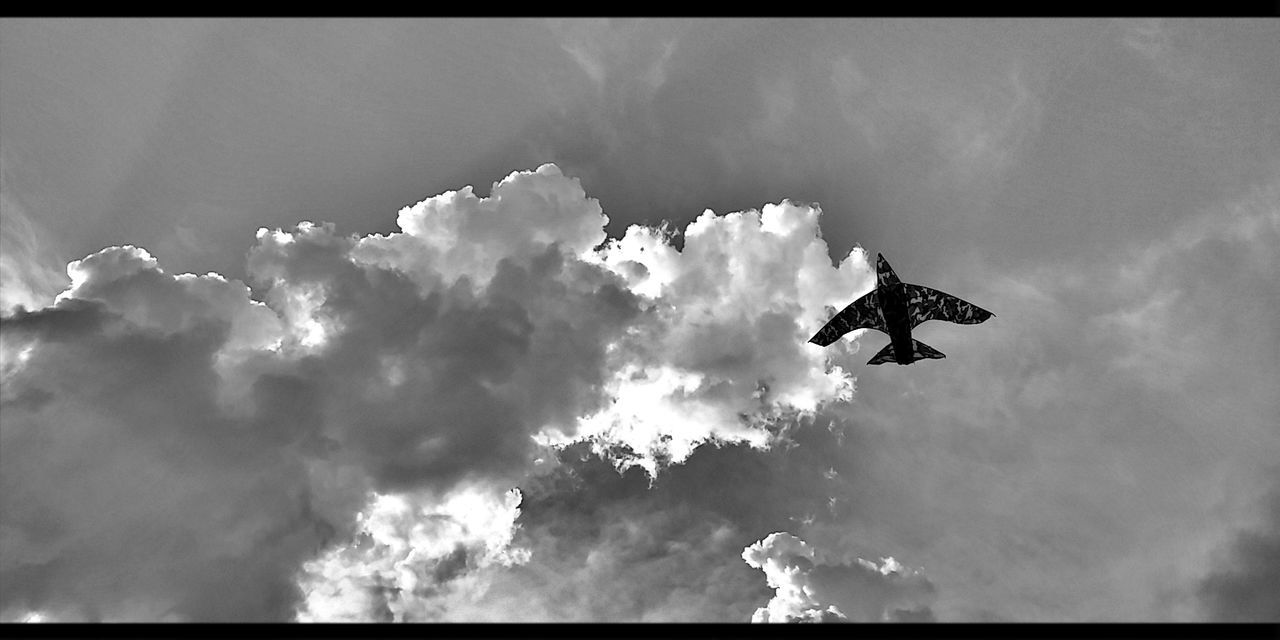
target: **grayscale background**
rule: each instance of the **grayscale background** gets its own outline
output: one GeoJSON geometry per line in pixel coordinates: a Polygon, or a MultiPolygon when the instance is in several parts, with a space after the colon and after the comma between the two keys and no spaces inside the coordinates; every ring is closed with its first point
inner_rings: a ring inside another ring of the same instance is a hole
{"type": "MultiPolygon", "coordinates": [[[[420,563],[343,587],[354,620],[746,621],[776,593],[741,551],[774,532],[788,532],[827,554],[810,576],[843,615],[953,621],[1274,621],[1280,619],[1280,28],[1277,20],[504,19],[6,19],[0,22],[0,263],[8,334],[22,333],[13,305],[40,310],[69,284],[65,265],[109,246],[145,247],[167,274],[216,272],[265,296],[246,259],[260,227],[291,229],[301,220],[332,222],[338,236],[394,233],[400,208],[472,184],[480,197],[506,175],[552,162],[600,204],[612,239],[634,224],[683,229],[707,209],[723,215],[788,200],[821,206],[821,234],[833,264],[857,246],[886,255],[902,279],[956,294],[998,314],[982,326],[924,325],[915,334],[948,356],[910,366],[862,367],[885,336],[859,336],[852,399],[823,408],[785,447],[704,446],[650,482],[572,447],[550,475],[506,477],[509,459],[482,454],[508,415],[460,391],[412,411],[486,416],[450,462],[408,472],[373,454],[323,476],[284,439],[213,437],[214,423],[169,428],[160,416],[202,416],[213,374],[185,373],[204,351],[176,338],[147,348],[120,343],[6,357],[0,488],[0,616],[12,620],[293,620],[305,596],[296,586],[303,565],[354,539],[359,499],[319,497],[363,468],[379,490],[429,487],[440,501],[455,477],[524,492],[515,539],[530,555],[504,564],[424,528],[420,563]],[[922,574],[890,583],[854,562],[891,556],[922,574]],[[175,455],[201,464],[151,466],[175,455]]],[[[302,373],[258,385],[259,409],[288,422],[346,396],[301,388],[302,373]]],[[[478,371],[507,352],[457,347],[458,371],[478,371]]],[[[463,325],[440,343],[476,344],[463,325]]],[[[519,373],[492,383],[517,386],[541,377],[519,373]]],[[[397,351],[370,338],[343,348],[397,351]]],[[[621,319],[600,310],[599,332],[621,319]]],[[[409,303],[385,313],[427,314],[409,303]]]]}

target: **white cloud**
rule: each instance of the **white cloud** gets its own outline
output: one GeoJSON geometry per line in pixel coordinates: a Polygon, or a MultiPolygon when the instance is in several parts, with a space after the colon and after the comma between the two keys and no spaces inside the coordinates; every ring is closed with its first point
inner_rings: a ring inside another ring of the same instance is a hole
{"type": "Polygon", "coordinates": [[[489,196],[482,198],[475,195],[471,187],[438,195],[401,210],[396,221],[402,232],[385,236],[373,235],[359,239],[352,250],[352,257],[359,262],[391,267],[418,278],[421,285],[429,286],[436,274],[447,286],[466,274],[478,288],[491,279],[501,260],[527,261],[556,243],[569,256],[582,256],[605,239],[604,226],[609,221],[594,198],[588,198],[577,180],[565,177],[555,165],[547,164],[532,172],[516,172],[494,185],[489,196]]]}
{"type": "Polygon", "coordinates": [[[785,203],[720,217],[708,212],[685,229],[685,247],[677,252],[659,230],[633,227],[625,237],[602,245],[606,216],[575,180],[548,164],[533,172],[514,172],[481,198],[469,188],[425,200],[400,212],[401,232],[363,237],[339,237],[332,225],[301,223],[293,230],[261,229],[249,256],[249,276],[265,290],[263,303],[251,299],[249,287],[218,275],[169,275],[144,248],[112,246],[68,265],[71,283],[50,308],[4,317],[3,531],[2,567],[20,589],[6,590],[0,610],[25,607],[62,619],[277,619],[303,597],[293,579],[303,561],[353,534],[355,509],[375,491],[363,529],[377,541],[372,550],[340,546],[309,566],[304,617],[341,617],[393,606],[372,596],[380,584],[409,593],[423,561],[441,566],[503,557],[517,510],[502,494],[533,470],[538,444],[587,438],[609,452],[634,451],[613,461],[656,472],[661,462],[680,461],[707,439],[764,446],[777,435],[772,420],[850,398],[853,379],[844,371],[852,342],[825,351],[804,342],[831,310],[871,284],[865,256],[859,249],[835,268],[819,235],[817,208],[785,203]],[[453,514],[456,528],[433,526],[423,510],[450,513],[455,500],[473,501],[453,514]],[[351,585],[325,595],[324,575],[351,585]],[[137,574],[126,590],[101,586],[137,574]],[[240,595],[220,600],[209,595],[222,589],[240,595]]]}
{"type": "Polygon", "coordinates": [[[322,557],[304,564],[301,585],[306,595],[297,615],[300,622],[368,621],[372,615],[385,614],[386,621],[407,622],[432,620],[439,592],[457,589],[476,590],[475,580],[455,580],[493,565],[519,564],[527,560],[528,550],[511,547],[521,494],[515,489],[499,498],[484,488],[462,487],[443,496],[405,494],[376,496],[358,517],[360,524],[354,542],[331,549],[322,557]]]}
{"type": "MultiPolygon", "coordinates": [[[[829,316],[829,310],[872,287],[864,251],[856,249],[836,268],[832,268],[818,230],[819,209],[787,202],[753,211],[717,216],[708,210],[685,229],[683,251],[676,251],[657,230],[634,226],[619,240],[610,241],[595,258],[640,294],[645,314],[613,347],[614,374],[605,384],[616,401],[578,424],[583,435],[607,435],[609,440],[623,442],[641,454],[641,464],[652,472],[655,462],[649,450],[662,451],[678,462],[699,442],[711,438],[765,445],[769,435],[758,427],[758,419],[769,419],[781,408],[810,412],[825,402],[849,400],[853,391],[852,379],[839,364],[827,365],[832,354],[805,342],[829,316]]],[[[837,362],[849,355],[845,342],[833,349],[837,362]]]]}
{"type": "Polygon", "coordinates": [[[239,281],[230,281],[215,273],[198,276],[190,273],[169,277],[145,249],[125,246],[107,248],[68,265],[66,271],[72,282],[55,300],[90,300],[102,302],[106,308],[138,327],[173,333],[190,331],[200,322],[221,322],[227,325],[228,336],[222,349],[229,352],[262,350],[280,341],[283,329],[276,313],[263,304],[251,299],[249,288],[239,281]]]}
{"type": "Polygon", "coordinates": [[[810,545],[787,532],[774,533],[744,549],[741,555],[747,564],[764,572],[769,586],[775,589],[775,594],[765,607],[758,608],[752,618],[752,622],[817,622],[838,621],[879,622],[933,620],[930,608],[936,587],[918,570],[905,567],[891,556],[875,562],[858,558],[852,563],[833,562],[823,557],[810,545]]]}
{"type": "Polygon", "coordinates": [[[7,313],[17,305],[30,309],[40,308],[51,302],[53,297],[66,283],[66,278],[48,263],[50,248],[35,225],[29,218],[25,209],[4,186],[6,190],[0,191],[0,313],[7,313]]]}
{"type": "Polygon", "coordinates": [[[821,472],[839,466],[837,438],[826,422],[789,424],[795,446],[759,450],[743,444],[698,447],[684,463],[664,469],[651,483],[642,469],[634,467],[620,473],[609,459],[594,454],[585,442],[548,453],[537,475],[521,483],[523,498],[513,546],[529,550],[528,560],[519,564],[473,567],[443,588],[420,594],[400,594],[402,608],[419,620],[519,622],[718,622],[747,620],[769,592],[757,572],[741,562],[741,549],[765,532],[789,525],[790,516],[808,511],[826,519],[825,507],[831,484],[821,472]]]}

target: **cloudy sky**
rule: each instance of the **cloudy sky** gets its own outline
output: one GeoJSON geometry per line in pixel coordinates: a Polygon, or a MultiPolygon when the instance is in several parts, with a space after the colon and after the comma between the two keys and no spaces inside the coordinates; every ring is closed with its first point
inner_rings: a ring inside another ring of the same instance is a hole
{"type": "Polygon", "coordinates": [[[1251,621],[1280,619],[1280,64],[1280,22],[1265,20],[4,20],[0,33],[0,619],[152,621],[1251,621]],[[836,309],[872,289],[874,254],[883,252],[903,279],[954,293],[998,314],[982,325],[925,324],[915,335],[948,356],[907,367],[864,365],[888,340],[878,332],[852,334],[826,350],[805,342],[836,309]]]}

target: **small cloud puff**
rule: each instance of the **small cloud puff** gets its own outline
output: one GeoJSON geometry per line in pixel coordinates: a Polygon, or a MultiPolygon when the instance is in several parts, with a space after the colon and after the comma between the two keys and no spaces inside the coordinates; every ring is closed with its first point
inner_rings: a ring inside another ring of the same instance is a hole
{"type": "Polygon", "coordinates": [[[905,567],[893,558],[882,558],[879,563],[859,558],[852,564],[826,561],[811,545],[787,532],[774,533],[744,549],[741,555],[747,564],[764,572],[769,586],[775,589],[775,595],[766,606],[756,609],[752,622],[804,622],[851,621],[874,622],[933,621],[931,606],[936,589],[920,570],[905,567]]]}

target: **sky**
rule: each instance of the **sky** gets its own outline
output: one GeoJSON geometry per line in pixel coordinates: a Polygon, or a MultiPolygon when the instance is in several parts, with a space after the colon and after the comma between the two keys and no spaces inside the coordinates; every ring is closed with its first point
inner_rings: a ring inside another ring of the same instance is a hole
{"type": "Polygon", "coordinates": [[[2,19],[0,29],[0,616],[5,621],[921,621],[1280,621],[1280,153],[1280,22],[1262,19],[2,19]],[[982,325],[923,324],[913,333],[947,358],[867,367],[887,336],[861,330],[824,349],[805,342],[835,311],[873,288],[875,254],[883,253],[903,280],[952,293],[997,314],[982,325]]]}

